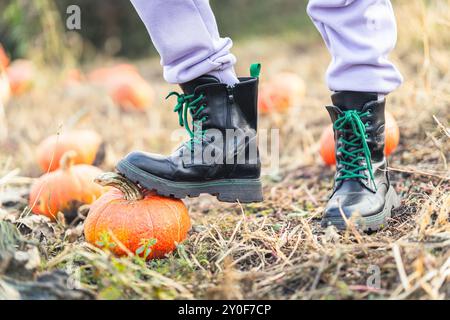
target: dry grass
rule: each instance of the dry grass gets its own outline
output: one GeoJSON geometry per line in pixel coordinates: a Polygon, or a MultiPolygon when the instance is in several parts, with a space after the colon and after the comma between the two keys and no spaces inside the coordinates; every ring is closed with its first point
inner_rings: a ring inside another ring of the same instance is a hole
{"type": "MultiPolygon", "coordinates": [[[[421,0],[395,2],[399,25],[399,44],[392,57],[405,76],[406,83],[389,97],[388,108],[397,119],[401,130],[401,145],[389,159],[393,184],[402,197],[402,206],[384,230],[368,235],[352,229],[339,233],[333,228],[321,229],[319,222],[332,182],[333,170],[323,166],[319,158],[317,141],[322,129],[329,120],[322,106],[329,101],[329,95],[322,78],[329,58],[322,43],[300,44],[291,38],[250,40],[236,45],[235,51],[240,58],[238,70],[242,75],[248,72],[244,67],[258,57],[263,64],[266,76],[282,70],[295,71],[305,79],[307,92],[302,104],[290,109],[289,114],[261,118],[261,128],[280,128],[280,172],[265,172],[264,203],[254,205],[220,204],[211,196],[187,200],[194,226],[187,241],[165,260],[153,261],[146,264],[134,257],[116,258],[84,243],[80,226],[67,228],[61,224],[51,225],[42,220],[34,221],[24,209],[23,197],[31,181],[39,172],[33,159],[36,145],[43,137],[72,126],[97,129],[108,143],[108,158],[102,169],[110,170],[123,154],[136,148],[166,153],[177,145],[177,141],[167,142],[177,124],[171,111],[171,105],[165,102],[153,106],[145,115],[120,112],[105,95],[88,86],[69,89],[61,88],[61,77],[52,70],[43,69],[34,91],[11,102],[6,111],[10,136],[1,144],[0,165],[0,199],[10,198],[14,206],[0,208],[0,219],[15,221],[28,241],[18,247],[23,251],[38,246],[40,262],[33,268],[37,272],[76,266],[83,287],[93,291],[100,298],[185,298],[360,299],[381,298],[404,299],[450,299],[450,193],[449,176],[450,132],[450,39],[446,36],[450,31],[450,1],[432,1],[427,8],[421,0]],[[371,276],[378,270],[380,274],[379,288],[371,276]]],[[[170,87],[162,82],[158,59],[136,62],[144,75],[153,82],[160,102],[170,87]]]]}

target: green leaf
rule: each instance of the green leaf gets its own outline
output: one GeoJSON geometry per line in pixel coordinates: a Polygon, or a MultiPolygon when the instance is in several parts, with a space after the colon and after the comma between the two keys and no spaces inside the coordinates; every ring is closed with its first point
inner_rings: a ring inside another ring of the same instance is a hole
{"type": "Polygon", "coordinates": [[[152,248],[147,248],[145,252],[144,257],[147,258],[150,254],[152,250],[150,249],[152,248]]]}
{"type": "Polygon", "coordinates": [[[140,247],[136,249],[135,253],[136,255],[140,255],[144,252],[145,248],[145,246],[140,246],[140,247]]]}

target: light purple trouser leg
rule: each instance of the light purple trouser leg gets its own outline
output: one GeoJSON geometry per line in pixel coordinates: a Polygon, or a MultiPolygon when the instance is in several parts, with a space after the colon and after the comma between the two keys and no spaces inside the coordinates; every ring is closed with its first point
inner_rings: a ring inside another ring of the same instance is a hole
{"type": "Polygon", "coordinates": [[[332,60],[327,72],[327,82],[331,91],[351,91],[374,92],[386,94],[397,88],[402,82],[402,76],[392,63],[386,58],[396,43],[397,33],[395,17],[390,0],[309,0],[307,11],[321,34],[332,56],[332,60]]]}
{"type": "MultiPolygon", "coordinates": [[[[386,94],[392,91],[402,83],[402,76],[386,56],[395,46],[397,35],[395,17],[389,0],[309,0],[308,13],[322,35],[332,56],[332,61],[327,72],[327,81],[330,89],[334,91],[359,91],[386,94]]],[[[220,37],[215,19],[207,0],[131,0],[148,30],[155,46],[161,56],[161,62],[164,68],[164,78],[171,83],[184,83],[205,74],[212,74],[218,77],[221,81],[231,85],[238,81],[233,69],[236,59],[230,52],[232,39],[220,37]]]]}
{"type": "Polygon", "coordinates": [[[235,56],[229,52],[233,42],[228,38],[220,38],[215,18],[209,4],[209,0],[131,0],[139,15],[145,24],[155,46],[161,57],[161,63],[164,69],[164,78],[170,83],[178,84],[187,82],[205,74],[215,75],[221,82],[232,85],[238,82],[233,67],[236,61],[235,56]]]}

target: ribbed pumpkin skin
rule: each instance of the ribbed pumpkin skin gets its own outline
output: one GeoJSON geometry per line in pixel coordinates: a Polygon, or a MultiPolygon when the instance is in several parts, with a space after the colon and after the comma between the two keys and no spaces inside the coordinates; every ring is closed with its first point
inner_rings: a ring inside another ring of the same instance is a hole
{"type": "Polygon", "coordinates": [[[75,130],[59,135],[54,135],[50,136],[41,142],[37,148],[37,160],[41,168],[44,172],[53,171],[59,168],[61,157],[67,152],[72,150],[76,152],[76,155],[73,160],[75,164],[93,164],[96,159],[102,143],[102,139],[96,132],[89,130],[75,130]]]}
{"type": "MultiPolygon", "coordinates": [[[[186,239],[187,233],[191,226],[187,208],[181,200],[173,199],[159,196],[149,192],[146,192],[143,200],[125,200],[122,191],[114,188],[95,201],[92,205],[84,226],[85,238],[90,243],[97,246],[102,234],[107,233],[112,233],[130,252],[135,253],[138,248],[142,246],[142,239],[156,239],[156,244],[151,247],[152,251],[146,259],[161,258],[166,254],[173,251],[176,247],[176,243],[179,243],[186,239]]],[[[126,254],[117,245],[110,249],[116,254],[120,256],[126,254]]]]}
{"type": "Polygon", "coordinates": [[[88,165],[75,165],[65,169],[59,169],[53,172],[47,173],[36,180],[31,189],[30,196],[29,205],[33,213],[44,215],[55,221],[56,216],[59,211],[71,216],[75,215],[78,206],[84,204],[89,204],[101,196],[107,189],[94,183],[94,179],[103,172],[95,167],[88,165]]]}
{"type": "MultiPolygon", "coordinates": [[[[330,166],[336,164],[335,150],[335,145],[333,127],[330,123],[322,133],[320,140],[320,149],[319,151],[322,158],[325,163],[330,166]]],[[[399,128],[395,119],[390,112],[386,112],[385,117],[385,155],[388,156],[396,149],[399,143],[400,135],[399,128]]]]}

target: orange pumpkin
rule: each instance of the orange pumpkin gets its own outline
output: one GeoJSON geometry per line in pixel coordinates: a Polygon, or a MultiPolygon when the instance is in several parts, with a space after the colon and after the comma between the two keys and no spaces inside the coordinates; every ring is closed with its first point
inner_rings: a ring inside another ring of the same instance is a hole
{"type": "Polygon", "coordinates": [[[41,142],[37,148],[37,160],[40,166],[43,171],[53,171],[58,169],[61,157],[68,151],[72,150],[76,152],[76,155],[72,161],[76,164],[89,164],[98,165],[103,162],[105,155],[105,147],[101,137],[96,132],[89,130],[75,130],[59,135],[52,135],[41,142]]]}
{"type": "Polygon", "coordinates": [[[93,181],[102,171],[94,166],[86,165],[73,165],[75,154],[74,150],[66,153],[61,159],[60,169],[53,172],[47,173],[36,180],[32,186],[30,194],[29,205],[33,213],[43,215],[55,220],[59,211],[63,213],[67,221],[72,221],[77,215],[77,211],[80,205],[91,203],[102,195],[107,190],[93,181]]]}
{"type": "MultiPolygon", "coordinates": [[[[325,164],[330,166],[336,164],[334,134],[332,125],[328,125],[322,133],[320,140],[320,154],[325,164]]],[[[388,156],[395,150],[399,143],[400,134],[398,126],[395,119],[391,113],[386,112],[385,119],[385,151],[385,155],[388,156]]]]}
{"type": "MultiPolygon", "coordinates": [[[[277,111],[277,108],[272,98],[272,91],[270,85],[267,83],[262,83],[259,88],[258,99],[258,109],[259,109],[261,113],[265,114],[277,111]]],[[[282,111],[284,110],[279,110],[282,111]]]]}
{"type": "Polygon", "coordinates": [[[191,226],[187,208],[181,200],[158,196],[148,191],[141,191],[138,186],[116,173],[104,173],[95,181],[104,186],[111,186],[115,187],[105,194],[92,204],[84,226],[85,237],[88,242],[99,247],[106,247],[119,256],[127,253],[138,254],[146,259],[161,258],[176,248],[176,244],[181,242],[187,237],[187,233],[191,226]],[[109,245],[103,242],[106,235],[113,245],[109,245]],[[127,249],[125,251],[122,245],[127,249]]]}
{"type": "Polygon", "coordinates": [[[134,66],[127,64],[122,64],[113,67],[97,69],[89,75],[89,80],[95,84],[104,87],[113,100],[125,110],[132,110],[143,111],[153,103],[153,99],[154,93],[152,88],[148,82],[144,79],[142,77],[134,66]]]}
{"type": "Polygon", "coordinates": [[[25,92],[30,89],[32,85],[34,80],[35,74],[34,66],[32,62],[28,60],[15,60],[7,69],[7,73],[13,95],[19,95],[25,92]]]}
{"type": "Polygon", "coordinates": [[[125,83],[125,82],[117,86],[117,88],[110,93],[114,101],[118,104],[125,110],[145,110],[145,108],[151,105],[153,101],[153,91],[150,85],[142,79],[138,78],[134,80],[130,79],[130,81],[125,83]]]}
{"type": "Polygon", "coordinates": [[[11,91],[9,81],[5,71],[4,70],[2,66],[0,66],[0,101],[4,106],[9,100],[11,95],[11,91]]]}
{"type": "Polygon", "coordinates": [[[108,67],[99,68],[92,71],[88,76],[90,81],[98,83],[105,81],[113,81],[116,76],[121,75],[128,75],[130,74],[135,75],[139,73],[135,66],[128,64],[122,63],[124,64],[119,64],[114,66],[108,67]]]}
{"type": "Polygon", "coordinates": [[[78,69],[77,68],[73,68],[66,71],[63,82],[66,87],[76,86],[77,85],[81,84],[84,78],[84,76],[82,72],[78,69]]]}
{"type": "Polygon", "coordinates": [[[332,123],[326,127],[326,128],[322,133],[320,140],[320,149],[319,151],[322,158],[325,163],[325,164],[330,166],[335,164],[336,162],[335,149],[334,132],[332,123]]]}
{"type": "Polygon", "coordinates": [[[294,73],[288,72],[282,72],[277,74],[267,83],[261,85],[259,96],[259,108],[262,113],[279,112],[285,112],[291,107],[301,102],[305,95],[305,86],[303,81],[299,76],[294,73]]]}
{"type": "Polygon", "coordinates": [[[2,45],[0,43],[0,70],[1,68],[5,68],[9,65],[10,61],[9,58],[4,49],[2,45]]]}
{"type": "Polygon", "coordinates": [[[391,113],[387,112],[386,113],[385,117],[386,123],[385,121],[386,134],[385,149],[385,153],[386,155],[390,155],[397,147],[399,143],[400,137],[400,133],[398,125],[395,119],[391,113]]]}

